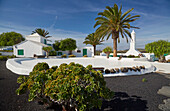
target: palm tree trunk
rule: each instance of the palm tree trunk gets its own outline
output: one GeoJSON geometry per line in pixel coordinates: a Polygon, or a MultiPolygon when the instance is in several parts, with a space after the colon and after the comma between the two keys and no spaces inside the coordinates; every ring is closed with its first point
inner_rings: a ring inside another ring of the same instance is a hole
{"type": "Polygon", "coordinates": [[[96,55],[96,45],[93,45],[94,49],[94,55],[96,55]]]}
{"type": "Polygon", "coordinates": [[[117,38],[113,38],[113,57],[117,57],[117,38]]]}

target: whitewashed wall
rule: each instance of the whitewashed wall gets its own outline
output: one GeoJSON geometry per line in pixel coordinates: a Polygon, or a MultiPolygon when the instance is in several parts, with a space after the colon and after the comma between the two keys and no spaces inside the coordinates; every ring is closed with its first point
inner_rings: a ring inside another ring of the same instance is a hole
{"type": "MultiPolygon", "coordinates": [[[[90,57],[94,56],[94,51],[93,47],[80,47],[82,48],[78,48],[72,51],[72,54],[76,56],[77,57],[82,57],[83,55],[83,49],[87,49],[87,56],[90,57]],[[78,51],[77,53],[77,50],[81,50],[80,54],[78,51]]],[[[57,51],[57,53],[59,52],[63,52],[61,53],[64,54],[68,55],[69,51],[57,51]]]]}
{"type": "Polygon", "coordinates": [[[39,36],[31,36],[33,37],[29,36],[26,36],[26,40],[30,40],[38,42],[41,42],[41,37],[39,36]]]}
{"type": "Polygon", "coordinates": [[[44,55],[44,51],[42,50],[42,46],[35,44],[29,41],[27,41],[21,44],[16,46],[16,48],[14,45],[13,50],[14,48],[13,52],[15,56],[16,55],[18,57],[33,57],[34,54],[39,55],[44,55]],[[17,50],[19,49],[24,49],[24,55],[18,55],[18,51],[17,50]]]}

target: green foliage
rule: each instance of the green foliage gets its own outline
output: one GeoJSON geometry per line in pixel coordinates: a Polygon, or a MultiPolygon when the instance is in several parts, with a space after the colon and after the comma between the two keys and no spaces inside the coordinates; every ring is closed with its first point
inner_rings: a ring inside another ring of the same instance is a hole
{"type": "Polygon", "coordinates": [[[52,37],[50,36],[46,36],[50,33],[47,31],[44,30],[46,29],[36,28],[35,31],[32,31],[32,34],[37,33],[42,36],[46,38],[52,37]]]}
{"type": "Polygon", "coordinates": [[[46,95],[50,97],[52,100],[62,104],[65,108],[69,108],[67,110],[72,107],[74,107],[79,110],[82,111],[95,107],[101,107],[102,103],[101,97],[106,99],[111,97],[112,96],[112,92],[107,88],[106,87],[106,83],[105,83],[103,75],[101,73],[88,68],[86,68],[79,64],[71,63],[68,65],[65,64],[60,66],[52,75],[54,79],[55,80],[47,82],[45,91],[46,95]]]}
{"type": "Polygon", "coordinates": [[[13,50],[0,50],[0,52],[13,52],[13,50]]]}
{"type": "Polygon", "coordinates": [[[128,35],[131,39],[131,35],[130,33],[127,29],[133,28],[137,28],[138,30],[138,27],[132,26],[129,24],[134,21],[140,17],[139,15],[133,15],[129,14],[133,9],[133,8],[129,10],[124,13],[122,13],[122,5],[119,9],[117,4],[114,4],[114,7],[111,7],[107,6],[105,10],[102,12],[101,12],[97,14],[101,17],[98,17],[95,19],[96,21],[94,28],[98,26],[99,26],[96,30],[95,34],[96,33],[98,35],[95,35],[99,37],[103,40],[106,36],[106,40],[107,40],[112,36],[111,38],[115,41],[113,41],[115,47],[114,48],[114,57],[118,56],[117,55],[117,38],[119,43],[120,42],[120,38],[119,35],[123,36],[121,37],[126,39],[128,43],[128,35]]]}
{"type": "Polygon", "coordinates": [[[50,52],[52,49],[52,47],[50,46],[46,47],[43,47],[43,50],[47,52],[50,52]]]}
{"type": "Polygon", "coordinates": [[[52,66],[51,69],[53,69],[54,71],[59,67],[57,66],[52,66]]]}
{"type": "Polygon", "coordinates": [[[20,42],[25,40],[21,34],[20,33],[12,32],[8,32],[0,34],[0,46],[10,46],[20,43],[20,42]]]}
{"type": "Polygon", "coordinates": [[[15,58],[17,56],[13,55],[11,56],[0,56],[0,60],[4,60],[5,61],[9,58],[15,58]]]}
{"type": "Polygon", "coordinates": [[[135,55],[128,55],[130,56],[126,56],[129,58],[135,58],[135,55]]]}
{"type": "Polygon", "coordinates": [[[36,99],[40,100],[49,104],[52,103],[58,104],[63,106],[66,110],[75,109],[82,111],[93,108],[94,107],[98,107],[100,108],[102,104],[102,98],[104,99],[108,99],[112,97],[113,97],[113,92],[109,90],[106,86],[106,83],[103,76],[100,72],[101,71],[95,71],[93,70],[91,65],[85,67],[79,64],[76,64],[72,62],[72,63],[68,64],[68,65],[64,63],[59,66],[60,67],[55,69],[51,68],[46,70],[34,70],[30,72],[29,76],[20,76],[17,80],[17,81],[20,85],[20,87],[15,91],[18,95],[26,93],[27,89],[29,92],[29,101],[32,101],[36,99]]]}
{"type": "Polygon", "coordinates": [[[43,63],[39,63],[34,66],[33,71],[40,71],[49,69],[49,65],[45,62],[41,62],[43,63]]]}
{"type": "Polygon", "coordinates": [[[60,57],[65,58],[67,58],[67,56],[68,55],[64,54],[60,57]]]}
{"type": "Polygon", "coordinates": [[[59,51],[60,50],[59,46],[60,48],[60,41],[55,41],[54,45],[53,43],[53,49],[54,47],[55,51],[59,51]]]}
{"type": "Polygon", "coordinates": [[[93,33],[91,34],[90,34],[86,37],[84,42],[83,43],[87,45],[88,44],[92,45],[94,48],[94,53],[96,56],[96,45],[101,45],[101,42],[104,42],[99,39],[101,38],[94,35],[96,34],[93,33]]]}
{"type": "Polygon", "coordinates": [[[148,79],[144,78],[143,77],[142,82],[147,82],[147,80],[148,79]]]}
{"type": "Polygon", "coordinates": [[[43,50],[48,54],[46,56],[48,57],[50,51],[52,51],[52,47],[50,46],[46,47],[43,47],[43,50]]]}
{"type": "Polygon", "coordinates": [[[77,57],[74,55],[69,55],[69,58],[73,57],[77,57]]]}
{"type": "Polygon", "coordinates": [[[111,53],[112,52],[112,48],[108,46],[104,49],[103,48],[103,52],[106,53],[111,53]]]}
{"type": "Polygon", "coordinates": [[[5,60],[3,61],[7,60],[7,56],[0,56],[0,60],[5,60]]]}
{"type": "Polygon", "coordinates": [[[56,56],[57,55],[56,51],[50,51],[49,54],[51,56],[56,56]]]}
{"type": "Polygon", "coordinates": [[[3,54],[1,53],[0,53],[1,56],[3,54]]]}
{"type": "Polygon", "coordinates": [[[152,53],[154,53],[156,57],[161,58],[161,56],[162,56],[166,53],[170,53],[170,42],[162,40],[160,40],[150,43],[146,44],[145,47],[146,51],[152,53]]]}
{"type": "Polygon", "coordinates": [[[61,40],[59,48],[63,51],[67,50],[71,51],[76,49],[77,48],[76,44],[76,40],[75,40],[71,38],[67,38],[63,40],[61,40]]]}

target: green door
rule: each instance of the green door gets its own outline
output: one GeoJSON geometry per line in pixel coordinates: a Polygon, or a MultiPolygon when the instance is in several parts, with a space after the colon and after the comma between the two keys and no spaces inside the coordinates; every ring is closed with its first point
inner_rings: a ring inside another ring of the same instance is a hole
{"type": "Polygon", "coordinates": [[[18,55],[24,55],[24,50],[22,49],[18,49],[18,55]]]}
{"type": "Polygon", "coordinates": [[[87,49],[83,49],[83,56],[86,55],[87,55],[87,49]]]}

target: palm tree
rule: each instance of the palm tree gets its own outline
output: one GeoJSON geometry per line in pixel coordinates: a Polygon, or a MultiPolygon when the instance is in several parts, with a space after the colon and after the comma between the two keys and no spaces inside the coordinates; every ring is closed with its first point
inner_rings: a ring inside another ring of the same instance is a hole
{"type": "Polygon", "coordinates": [[[121,34],[122,38],[126,37],[128,43],[128,35],[131,39],[131,35],[130,32],[126,29],[135,28],[139,29],[138,27],[132,26],[129,23],[134,21],[140,17],[140,15],[137,15],[131,16],[131,14],[129,14],[133,9],[133,8],[127,11],[123,14],[122,11],[122,5],[119,10],[118,7],[115,3],[114,6],[115,7],[109,7],[108,5],[104,11],[105,12],[101,12],[97,14],[102,16],[95,19],[96,20],[96,24],[95,22],[94,28],[99,25],[99,26],[96,30],[97,36],[101,37],[102,41],[106,36],[106,40],[108,40],[110,36],[112,36],[113,42],[113,56],[116,57],[117,57],[117,38],[119,43],[120,41],[119,34],[121,34]]]}
{"type": "Polygon", "coordinates": [[[97,38],[94,33],[90,34],[86,37],[84,42],[83,43],[87,45],[88,44],[89,44],[93,45],[94,49],[94,56],[96,53],[96,45],[100,45],[101,43],[102,42],[104,41],[102,41],[101,41],[99,37],[98,36],[97,38]]]}
{"type": "Polygon", "coordinates": [[[52,37],[50,36],[46,36],[50,33],[47,31],[44,30],[46,29],[36,28],[35,31],[32,31],[32,34],[37,33],[42,36],[46,38],[52,37]]]}

